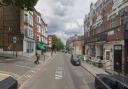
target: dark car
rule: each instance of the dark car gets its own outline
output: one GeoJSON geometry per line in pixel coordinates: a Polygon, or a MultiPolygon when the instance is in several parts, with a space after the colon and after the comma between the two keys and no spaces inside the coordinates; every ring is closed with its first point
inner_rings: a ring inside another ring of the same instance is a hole
{"type": "Polygon", "coordinates": [[[71,62],[73,65],[80,66],[81,64],[81,62],[77,55],[73,54],[71,56],[71,62]]]}
{"type": "Polygon", "coordinates": [[[95,78],[95,88],[98,89],[128,89],[128,85],[123,79],[122,81],[123,77],[122,79],[121,77],[116,75],[112,76],[104,74],[98,74],[95,78]]]}

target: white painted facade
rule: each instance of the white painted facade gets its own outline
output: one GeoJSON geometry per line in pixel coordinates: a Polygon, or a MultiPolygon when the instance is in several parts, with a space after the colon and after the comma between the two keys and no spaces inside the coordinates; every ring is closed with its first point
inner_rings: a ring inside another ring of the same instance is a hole
{"type": "Polygon", "coordinates": [[[35,53],[35,42],[33,32],[33,12],[29,11],[24,11],[24,34],[23,47],[23,53],[26,53],[31,54],[35,53]],[[31,26],[30,27],[30,25],[31,25],[31,26]]]}

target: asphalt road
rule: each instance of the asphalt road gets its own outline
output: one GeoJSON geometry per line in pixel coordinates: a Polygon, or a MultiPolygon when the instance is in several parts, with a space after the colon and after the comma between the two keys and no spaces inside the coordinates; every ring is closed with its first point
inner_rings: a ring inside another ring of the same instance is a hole
{"type": "Polygon", "coordinates": [[[73,66],[70,62],[70,55],[65,54],[61,53],[57,53],[57,54],[52,61],[50,61],[47,65],[43,66],[43,67],[40,72],[37,73],[35,77],[34,75],[27,83],[25,83],[23,88],[21,89],[95,89],[94,86],[94,77],[81,67],[79,66],[73,66]]]}

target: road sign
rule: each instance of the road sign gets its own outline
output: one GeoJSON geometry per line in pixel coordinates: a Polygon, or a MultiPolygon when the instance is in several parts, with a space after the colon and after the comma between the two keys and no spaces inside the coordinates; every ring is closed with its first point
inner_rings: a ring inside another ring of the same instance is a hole
{"type": "Polygon", "coordinates": [[[13,39],[13,43],[16,43],[17,39],[14,35],[13,39]]]}

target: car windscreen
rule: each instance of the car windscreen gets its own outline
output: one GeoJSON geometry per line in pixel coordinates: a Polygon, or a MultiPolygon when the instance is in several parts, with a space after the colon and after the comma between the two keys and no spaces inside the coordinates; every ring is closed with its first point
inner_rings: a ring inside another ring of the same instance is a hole
{"type": "Polygon", "coordinates": [[[79,60],[77,56],[75,55],[73,55],[73,60],[77,61],[78,60],[79,60]]]}

